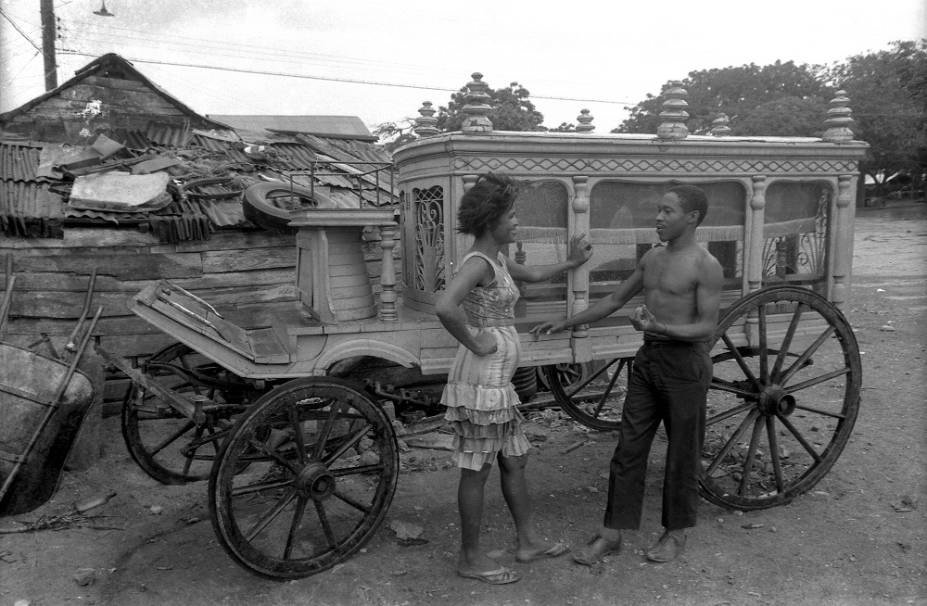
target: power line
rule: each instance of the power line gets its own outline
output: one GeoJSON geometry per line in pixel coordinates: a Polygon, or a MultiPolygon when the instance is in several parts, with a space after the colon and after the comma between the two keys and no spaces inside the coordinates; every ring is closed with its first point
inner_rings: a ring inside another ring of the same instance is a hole
{"type": "Polygon", "coordinates": [[[0,14],[11,24],[13,28],[29,42],[35,49],[41,53],[42,51],[41,47],[36,44],[27,34],[23,32],[15,22],[0,8],[0,14]]]}
{"type": "MultiPolygon", "coordinates": [[[[183,67],[219,71],[293,78],[354,84],[446,92],[454,93],[461,90],[442,87],[346,78],[340,78],[282,72],[275,72],[259,70],[177,62],[153,60],[138,58],[126,57],[127,60],[138,63],[183,67]]],[[[634,102],[615,100],[591,99],[538,95],[533,95],[533,98],[547,100],[610,104],[615,105],[634,105],[634,102]]],[[[97,54],[88,53],[72,49],[58,49],[63,54],[92,57],[98,57],[97,54]]]]}

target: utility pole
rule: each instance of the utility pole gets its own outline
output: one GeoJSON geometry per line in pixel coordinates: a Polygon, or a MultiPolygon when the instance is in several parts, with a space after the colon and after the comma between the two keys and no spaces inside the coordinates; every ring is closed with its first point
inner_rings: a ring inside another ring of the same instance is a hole
{"type": "Polygon", "coordinates": [[[43,46],[45,89],[47,91],[57,88],[57,71],[55,47],[56,31],[56,25],[53,4],[53,0],[41,0],[42,48],[43,46]]]}

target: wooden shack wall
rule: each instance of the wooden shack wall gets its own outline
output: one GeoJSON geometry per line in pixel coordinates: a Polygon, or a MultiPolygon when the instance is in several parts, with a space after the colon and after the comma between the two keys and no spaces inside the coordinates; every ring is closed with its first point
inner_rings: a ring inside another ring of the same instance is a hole
{"type": "MultiPolygon", "coordinates": [[[[91,313],[103,305],[103,313],[95,332],[105,350],[130,359],[143,359],[175,340],[164,334],[128,310],[132,296],[159,279],[167,279],[211,303],[226,318],[244,328],[269,325],[275,311],[291,307],[297,299],[295,287],[296,246],[293,235],[277,235],[262,231],[225,230],[214,233],[208,241],[167,244],[159,243],[153,235],[130,229],[67,227],[63,240],[0,238],[0,287],[6,284],[7,257],[12,256],[15,283],[11,309],[3,340],[26,348],[46,334],[60,351],[80,316],[91,272],[97,270],[91,313]]],[[[365,235],[365,258],[374,290],[379,291],[380,252],[378,231],[372,230],[365,235]]],[[[128,383],[120,376],[108,377],[106,400],[119,400],[128,383]]]]}
{"type": "Polygon", "coordinates": [[[57,94],[41,101],[24,113],[15,116],[3,126],[8,131],[23,134],[39,140],[79,140],[83,129],[87,130],[87,137],[99,132],[110,132],[120,129],[145,132],[152,122],[173,127],[208,128],[210,123],[185,113],[175,104],[153,90],[145,83],[134,80],[100,76],[88,76],[57,94]],[[99,111],[94,110],[99,101],[99,111]]]}

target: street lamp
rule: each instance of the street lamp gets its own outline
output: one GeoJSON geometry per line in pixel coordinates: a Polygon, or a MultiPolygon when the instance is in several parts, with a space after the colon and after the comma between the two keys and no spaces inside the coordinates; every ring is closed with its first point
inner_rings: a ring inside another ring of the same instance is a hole
{"type": "Polygon", "coordinates": [[[105,4],[105,0],[101,0],[101,8],[92,13],[99,16],[108,17],[112,17],[115,15],[108,11],[105,4]]]}

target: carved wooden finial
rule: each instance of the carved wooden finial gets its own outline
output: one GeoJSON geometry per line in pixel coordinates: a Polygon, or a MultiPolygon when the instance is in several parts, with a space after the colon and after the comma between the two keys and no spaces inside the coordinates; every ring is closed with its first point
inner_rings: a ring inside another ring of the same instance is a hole
{"type": "Polygon", "coordinates": [[[685,110],[688,105],[686,101],[687,91],[681,87],[679,83],[674,83],[664,92],[665,100],[663,104],[663,110],[659,115],[662,120],[657,130],[657,137],[664,139],[685,139],[688,135],[688,129],[685,123],[689,116],[685,110]]]}
{"type": "Polygon", "coordinates": [[[467,103],[461,110],[466,116],[462,122],[461,131],[468,133],[491,133],[494,128],[488,115],[491,111],[491,107],[488,102],[492,97],[486,92],[489,87],[482,80],[483,74],[476,72],[471,75],[472,80],[467,86],[468,90],[467,103]]]}
{"type": "Polygon", "coordinates": [[[579,124],[576,128],[576,132],[590,132],[595,129],[595,125],[591,124],[594,118],[590,113],[590,109],[582,109],[579,116],[576,117],[579,124]]]}
{"type": "Polygon", "coordinates": [[[730,134],[731,128],[729,127],[730,121],[729,117],[724,113],[719,113],[717,117],[712,122],[712,126],[711,131],[712,135],[720,137],[730,134]]]}
{"type": "Polygon", "coordinates": [[[826,128],[822,138],[826,141],[838,143],[852,141],[854,135],[850,127],[853,122],[851,115],[851,110],[848,105],[850,100],[845,91],[841,90],[836,92],[836,97],[830,101],[830,107],[827,111],[827,117],[824,123],[826,128]]]}
{"type": "Polygon", "coordinates": [[[423,137],[436,134],[441,131],[436,127],[437,120],[434,116],[435,112],[430,101],[424,101],[421,108],[418,111],[421,117],[416,118],[415,123],[414,131],[418,136],[423,137]]]}

